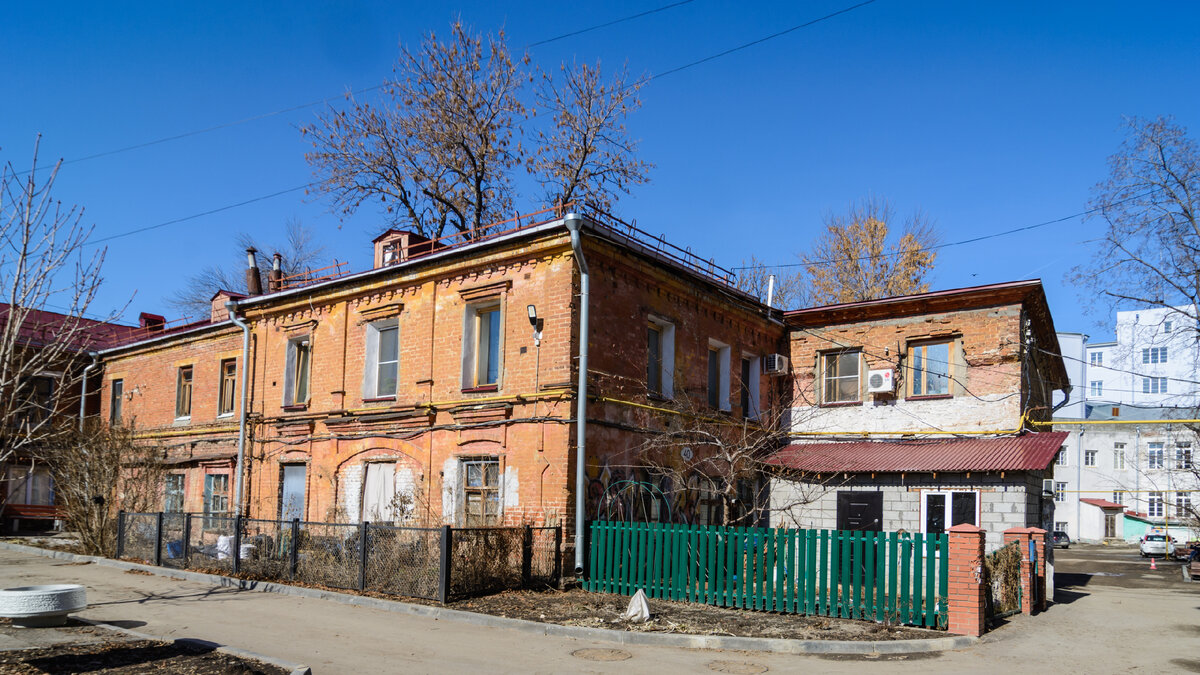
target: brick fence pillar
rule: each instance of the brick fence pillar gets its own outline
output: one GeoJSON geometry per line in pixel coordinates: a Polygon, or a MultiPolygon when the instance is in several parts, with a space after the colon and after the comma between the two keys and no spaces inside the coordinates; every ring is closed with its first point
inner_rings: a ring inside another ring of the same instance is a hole
{"type": "Polygon", "coordinates": [[[985,599],[982,581],[983,571],[985,531],[971,524],[959,524],[948,529],[949,546],[948,611],[949,632],[963,635],[981,636],[985,627],[985,599]]]}
{"type": "Polygon", "coordinates": [[[1028,527],[1006,529],[1003,534],[1005,546],[1016,541],[1021,558],[1020,582],[1021,594],[1021,613],[1032,614],[1034,610],[1033,599],[1034,585],[1031,562],[1029,558],[1029,542],[1032,538],[1028,527]]]}
{"type": "Polygon", "coordinates": [[[1037,595],[1038,601],[1036,607],[1036,611],[1044,611],[1047,606],[1047,588],[1046,539],[1047,531],[1041,528],[1031,527],[1029,531],[1037,553],[1037,563],[1035,583],[1038,591],[1037,595]]]}

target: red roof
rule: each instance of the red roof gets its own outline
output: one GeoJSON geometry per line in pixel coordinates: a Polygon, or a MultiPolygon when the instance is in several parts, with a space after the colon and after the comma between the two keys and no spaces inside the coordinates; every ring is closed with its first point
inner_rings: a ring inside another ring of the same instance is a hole
{"type": "Polygon", "coordinates": [[[858,441],[793,444],[777,452],[767,460],[770,465],[808,472],[951,472],[974,471],[1041,471],[1048,467],[1068,436],[1068,432],[1041,432],[1012,437],[935,439],[886,441],[858,441]]]}
{"type": "Polygon", "coordinates": [[[1102,509],[1125,509],[1124,505],[1102,499],[1090,498],[1084,498],[1079,500],[1084,503],[1096,506],[1102,509]]]}
{"type": "MultiPolygon", "coordinates": [[[[19,329],[19,339],[23,345],[42,346],[63,338],[64,333],[68,334],[73,342],[67,347],[72,351],[82,351],[102,349],[119,341],[132,327],[63,314],[44,310],[29,308],[19,329]]],[[[0,303],[0,323],[8,320],[11,306],[7,303],[0,303]]]]}

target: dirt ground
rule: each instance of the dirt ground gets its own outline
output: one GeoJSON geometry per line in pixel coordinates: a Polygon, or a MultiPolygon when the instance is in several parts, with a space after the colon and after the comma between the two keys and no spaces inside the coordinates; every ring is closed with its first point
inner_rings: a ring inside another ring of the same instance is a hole
{"type": "Polygon", "coordinates": [[[65,627],[47,628],[14,628],[9,619],[0,619],[0,673],[15,675],[55,673],[91,673],[103,675],[286,675],[288,671],[272,665],[250,661],[215,651],[209,646],[132,639],[124,634],[72,620],[65,627]]]}
{"type": "Polygon", "coordinates": [[[512,591],[451,603],[450,608],[501,616],[565,625],[651,632],[815,640],[902,640],[945,636],[945,632],[911,628],[887,627],[873,622],[803,616],[715,607],[706,605],[650,599],[651,620],[643,624],[626,622],[619,617],[627,608],[630,598],[619,595],[592,593],[574,589],[566,591],[512,591]]]}

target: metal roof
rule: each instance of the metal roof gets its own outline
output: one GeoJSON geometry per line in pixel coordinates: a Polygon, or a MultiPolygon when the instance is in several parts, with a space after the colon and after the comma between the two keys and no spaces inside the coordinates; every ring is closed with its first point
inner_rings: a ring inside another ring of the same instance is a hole
{"type": "Polygon", "coordinates": [[[1079,500],[1084,503],[1098,507],[1102,509],[1125,509],[1124,505],[1112,502],[1107,500],[1094,498],[1084,498],[1079,500]]]}
{"type": "Polygon", "coordinates": [[[976,471],[1041,471],[1048,467],[1068,436],[1068,432],[1040,432],[1011,437],[936,439],[885,441],[859,441],[804,443],[790,445],[771,456],[767,461],[769,465],[812,473],[831,472],[953,472],[976,471]]]}

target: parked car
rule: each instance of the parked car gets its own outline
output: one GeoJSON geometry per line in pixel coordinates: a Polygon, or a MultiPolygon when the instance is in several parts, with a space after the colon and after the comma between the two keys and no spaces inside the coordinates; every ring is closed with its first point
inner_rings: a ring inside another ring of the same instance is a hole
{"type": "Polygon", "coordinates": [[[1053,531],[1052,536],[1052,543],[1053,547],[1066,549],[1070,547],[1071,541],[1067,533],[1060,531],[1053,531]]]}
{"type": "Polygon", "coordinates": [[[1174,542],[1164,535],[1158,534],[1150,534],[1143,537],[1140,547],[1140,552],[1142,557],[1155,556],[1168,557],[1174,554],[1175,548],[1174,542]]]}

